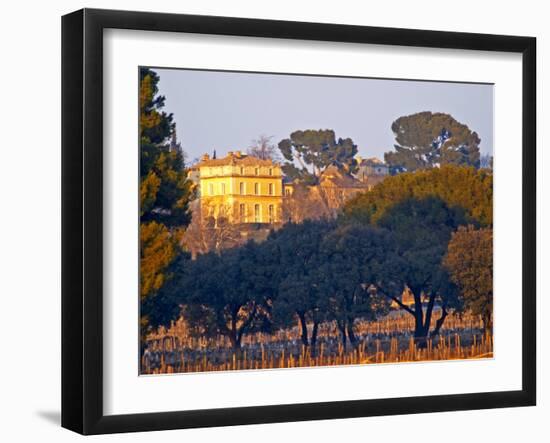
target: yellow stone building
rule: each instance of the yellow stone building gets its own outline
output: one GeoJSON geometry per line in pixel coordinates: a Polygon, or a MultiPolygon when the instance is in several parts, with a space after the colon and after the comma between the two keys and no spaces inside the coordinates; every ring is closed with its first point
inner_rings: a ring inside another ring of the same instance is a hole
{"type": "Polygon", "coordinates": [[[225,217],[232,223],[267,223],[271,224],[281,222],[281,217],[283,190],[282,171],[279,165],[270,160],[264,160],[237,152],[230,152],[223,158],[210,158],[206,153],[194,168],[198,175],[201,211],[203,216],[225,217]]]}

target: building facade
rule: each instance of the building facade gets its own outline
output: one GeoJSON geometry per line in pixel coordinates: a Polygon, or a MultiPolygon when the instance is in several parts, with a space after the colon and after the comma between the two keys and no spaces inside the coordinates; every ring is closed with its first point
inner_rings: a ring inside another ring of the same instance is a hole
{"type": "Polygon", "coordinates": [[[281,216],[283,192],[282,168],[271,160],[265,160],[243,154],[239,151],[230,152],[223,158],[210,158],[206,153],[194,168],[198,175],[201,211],[204,216],[210,216],[216,218],[223,217],[232,223],[251,223],[272,224],[281,222],[281,216]]]}
{"type": "Polygon", "coordinates": [[[364,181],[370,177],[375,176],[385,176],[389,175],[389,166],[382,161],[374,157],[365,159],[358,158],[358,169],[354,176],[359,180],[364,181]]]}
{"type": "Polygon", "coordinates": [[[365,159],[357,158],[358,162],[358,167],[357,171],[354,175],[355,178],[367,186],[368,190],[370,190],[377,184],[383,181],[389,174],[389,166],[382,161],[376,158],[369,158],[365,159]]]}

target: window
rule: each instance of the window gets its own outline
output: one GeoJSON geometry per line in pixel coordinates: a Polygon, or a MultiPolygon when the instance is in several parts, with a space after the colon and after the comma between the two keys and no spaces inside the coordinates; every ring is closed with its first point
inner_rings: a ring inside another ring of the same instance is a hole
{"type": "Polygon", "coordinates": [[[221,194],[223,195],[227,192],[225,192],[226,190],[225,183],[222,183],[221,186],[221,194]]]}
{"type": "Polygon", "coordinates": [[[246,221],[246,208],[245,204],[240,204],[239,207],[239,212],[240,220],[242,221],[246,221]]]}
{"type": "Polygon", "coordinates": [[[255,168],[255,175],[259,175],[259,168],[255,168]]]}
{"type": "Polygon", "coordinates": [[[273,223],[274,221],[274,205],[269,205],[268,208],[269,223],[273,223]]]}
{"type": "Polygon", "coordinates": [[[245,193],[245,184],[244,182],[240,182],[239,187],[239,193],[242,195],[246,194],[245,193]]]}
{"type": "Polygon", "coordinates": [[[273,171],[272,168],[269,168],[269,175],[272,176],[273,175],[273,171]]]}
{"type": "Polygon", "coordinates": [[[255,183],[254,186],[254,191],[255,195],[259,195],[260,193],[260,185],[259,183],[255,183]]]}
{"type": "Polygon", "coordinates": [[[245,171],[244,167],[240,167],[240,174],[243,175],[244,175],[244,171],[245,171]]]}
{"type": "Polygon", "coordinates": [[[271,183],[269,183],[268,187],[268,191],[269,195],[273,195],[273,184],[271,183]]]}
{"type": "Polygon", "coordinates": [[[211,184],[209,184],[209,192],[208,190],[209,195],[214,195],[214,186],[211,182],[211,184]]]}
{"type": "Polygon", "coordinates": [[[290,196],[291,194],[291,192],[289,188],[286,188],[285,190],[285,194],[286,196],[290,196]]]}
{"type": "Polygon", "coordinates": [[[260,206],[259,204],[255,204],[254,207],[254,220],[256,223],[260,222],[260,206]]]}

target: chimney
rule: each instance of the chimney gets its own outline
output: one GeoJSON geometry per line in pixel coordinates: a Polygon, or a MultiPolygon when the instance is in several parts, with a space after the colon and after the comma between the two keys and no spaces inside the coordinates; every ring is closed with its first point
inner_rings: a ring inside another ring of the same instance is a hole
{"type": "Polygon", "coordinates": [[[201,161],[207,161],[211,158],[210,157],[207,153],[205,154],[203,154],[201,158],[201,161]]]}
{"type": "Polygon", "coordinates": [[[241,158],[241,151],[239,150],[237,151],[235,151],[235,155],[237,158],[241,158]]]}
{"type": "Polygon", "coordinates": [[[228,157],[232,157],[234,153],[232,152],[234,151],[228,151],[228,157]]]}

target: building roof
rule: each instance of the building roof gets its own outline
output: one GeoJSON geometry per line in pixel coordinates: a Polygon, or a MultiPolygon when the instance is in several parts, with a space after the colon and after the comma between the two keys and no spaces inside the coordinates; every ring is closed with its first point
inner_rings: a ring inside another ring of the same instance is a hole
{"type": "Polygon", "coordinates": [[[333,165],[331,165],[325,169],[321,175],[320,180],[321,187],[322,186],[332,185],[340,188],[365,188],[368,186],[366,184],[343,172],[333,165]]]}
{"type": "Polygon", "coordinates": [[[224,166],[228,165],[257,166],[278,166],[278,164],[269,159],[266,160],[251,156],[252,155],[243,154],[239,151],[234,152],[230,151],[225,157],[213,159],[206,154],[202,156],[200,162],[193,167],[198,168],[208,166],[224,166]]]}
{"type": "Polygon", "coordinates": [[[381,160],[375,157],[371,157],[373,158],[364,159],[360,162],[360,166],[378,166],[387,167],[387,165],[381,160]]]}

